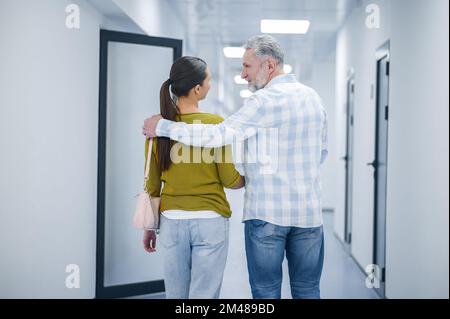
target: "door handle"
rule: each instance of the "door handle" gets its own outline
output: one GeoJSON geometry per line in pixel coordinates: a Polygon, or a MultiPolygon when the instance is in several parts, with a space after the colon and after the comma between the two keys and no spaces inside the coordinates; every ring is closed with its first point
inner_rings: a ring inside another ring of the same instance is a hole
{"type": "Polygon", "coordinates": [[[372,166],[375,170],[378,166],[378,164],[377,160],[375,160],[372,162],[367,163],[367,166],[372,166]]]}
{"type": "Polygon", "coordinates": [[[348,161],[348,156],[344,156],[339,158],[342,160],[347,161],[348,161]]]}

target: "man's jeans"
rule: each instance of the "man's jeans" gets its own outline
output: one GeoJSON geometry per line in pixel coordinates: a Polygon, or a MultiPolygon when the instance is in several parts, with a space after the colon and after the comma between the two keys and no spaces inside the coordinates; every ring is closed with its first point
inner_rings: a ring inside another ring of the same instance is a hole
{"type": "Polygon", "coordinates": [[[171,299],[210,299],[219,297],[228,250],[229,234],[229,219],[224,217],[201,219],[169,219],[161,215],[159,240],[164,248],[164,270],[166,298],[171,299]]]}
{"type": "Polygon", "coordinates": [[[282,267],[285,251],[288,262],[291,291],[293,299],[308,298],[320,298],[320,279],[323,266],[324,254],[324,246],[323,227],[311,228],[304,228],[279,226],[260,220],[247,220],[245,224],[245,242],[249,277],[253,298],[259,299],[266,298],[281,299],[282,267]]]}

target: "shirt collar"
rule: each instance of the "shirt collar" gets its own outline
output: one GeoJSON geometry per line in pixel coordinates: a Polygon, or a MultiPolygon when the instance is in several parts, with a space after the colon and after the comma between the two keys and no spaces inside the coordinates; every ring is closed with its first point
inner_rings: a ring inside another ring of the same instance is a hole
{"type": "Polygon", "coordinates": [[[284,83],[296,83],[297,81],[297,80],[294,74],[282,74],[272,78],[272,80],[268,82],[264,88],[268,88],[273,85],[275,84],[284,83]]]}

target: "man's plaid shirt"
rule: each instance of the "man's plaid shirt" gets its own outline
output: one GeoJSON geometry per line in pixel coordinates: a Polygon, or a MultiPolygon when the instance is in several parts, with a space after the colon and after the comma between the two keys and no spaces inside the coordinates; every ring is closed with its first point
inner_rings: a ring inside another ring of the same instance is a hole
{"type": "Polygon", "coordinates": [[[246,180],[244,211],[243,220],[258,219],[282,226],[315,227],[322,226],[320,168],[327,155],[327,117],[319,96],[314,90],[298,82],[292,74],[276,76],[262,89],[255,92],[238,111],[217,125],[193,124],[160,120],[156,129],[157,136],[165,136],[188,145],[207,147],[218,147],[245,139],[243,169],[246,180]]]}

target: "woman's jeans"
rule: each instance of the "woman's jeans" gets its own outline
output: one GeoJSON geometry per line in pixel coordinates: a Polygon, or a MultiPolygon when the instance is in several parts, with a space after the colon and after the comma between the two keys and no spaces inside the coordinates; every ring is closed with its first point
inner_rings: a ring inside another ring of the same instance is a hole
{"type": "Polygon", "coordinates": [[[229,234],[229,219],[223,217],[199,219],[169,219],[161,215],[160,226],[160,242],[164,248],[164,270],[166,298],[171,299],[207,299],[219,297],[228,250],[229,234]]]}
{"type": "Polygon", "coordinates": [[[249,279],[253,297],[258,299],[267,298],[279,299],[281,297],[282,267],[285,251],[288,263],[291,292],[293,299],[306,298],[320,298],[320,290],[319,286],[324,258],[324,239],[322,226],[315,228],[304,228],[279,226],[260,220],[247,220],[245,224],[245,241],[249,279]]]}

